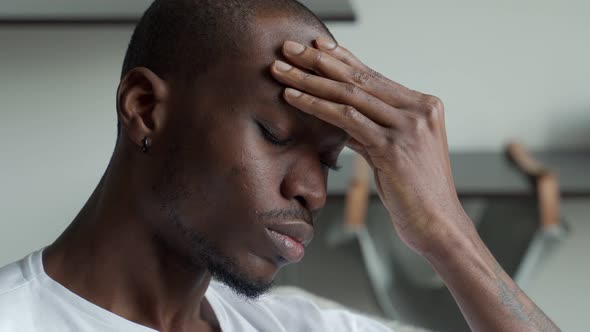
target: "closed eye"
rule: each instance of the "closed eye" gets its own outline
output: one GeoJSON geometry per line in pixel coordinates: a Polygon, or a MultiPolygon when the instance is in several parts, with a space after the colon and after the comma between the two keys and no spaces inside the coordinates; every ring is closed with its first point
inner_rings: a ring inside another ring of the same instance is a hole
{"type": "Polygon", "coordinates": [[[269,142],[274,145],[279,146],[286,146],[290,144],[293,140],[294,139],[280,139],[275,136],[270,129],[269,129],[259,122],[257,122],[257,124],[264,138],[269,142]]]}
{"type": "MultiPolygon", "coordinates": [[[[271,130],[261,123],[257,121],[257,124],[263,136],[267,141],[273,145],[282,147],[287,146],[295,140],[291,138],[285,139],[278,139],[275,134],[271,130]]],[[[320,161],[323,167],[328,169],[332,171],[338,171],[343,167],[331,162],[320,161]]]]}

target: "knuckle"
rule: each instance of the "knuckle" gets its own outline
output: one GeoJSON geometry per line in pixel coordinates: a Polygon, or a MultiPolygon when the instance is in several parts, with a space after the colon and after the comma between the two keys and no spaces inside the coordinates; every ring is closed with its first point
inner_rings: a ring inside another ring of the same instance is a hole
{"type": "Polygon", "coordinates": [[[441,99],[435,96],[429,95],[424,95],[422,104],[422,108],[424,113],[427,118],[432,120],[438,117],[444,111],[444,107],[443,103],[441,99]]]}
{"type": "Polygon", "coordinates": [[[325,60],[324,52],[320,51],[317,51],[313,56],[313,65],[316,67],[320,67],[324,64],[325,60]]]}
{"type": "Polygon", "coordinates": [[[344,84],[344,88],[346,95],[350,96],[354,96],[358,94],[359,92],[359,87],[353,84],[344,84]]]}
{"type": "Polygon", "coordinates": [[[350,121],[353,120],[358,120],[359,114],[359,113],[353,106],[347,105],[345,105],[344,104],[342,113],[345,118],[350,121]]]}
{"type": "Polygon", "coordinates": [[[361,86],[367,85],[374,77],[371,73],[365,71],[359,70],[355,70],[354,72],[353,70],[351,77],[352,83],[361,86]]]}
{"type": "Polygon", "coordinates": [[[320,103],[320,99],[318,98],[313,96],[309,96],[308,99],[308,104],[311,106],[318,106],[320,103]]]}
{"type": "Polygon", "coordinates": [[[383,78],[383,76],[378,72],[371,68],[367,68],[367,70],[372,77],[375,78],[383,78]]]}
{"type": "Polygon", "coordinates": [[[404,156],[406,149],[403,138],[399,136],[392,132],[386,132],[385,134],[381,135],[381,138],[377,142],[376,151],[381,151],[381,159],[387,160],[394,163],[404,156]]]}
{"type": "Polygon", "coordinates": [[[340,60],[348,64],[352,63],[354,59],[354,58],[350,52],[345,48],[341,46],[339,46],[339,47],[341,51],[339,55],[340,60]]]}
{"type": "Polygon", "coordinates": [[[390,145],[389,149],[391,152],[392,156],[394,156],[393,160],[395,160],[400,161],[400,158],[404,158],[402,157],[406,155],[408,148],[406,141],[402,139],[397,139],[390,145]]]}
{"type": "Polygon", "coordinates": [[[312,76],[311,74],[306,72],[302,72],[301,75],[301,79],[302,81],[306,81],[312,78],[313,74],[312,76]]]}
{"type": "Polygon", "coordinates": [[[409,119],[409,131],[415,134],[418,134],[425,130],[425,129],[430,128],[428,119],[424,117],[417,116],[409,119]]]}
{"type": "Polygon", "coordinates": [[[315,97],[310,96],[306,99],[305,103],[306,105],[304,106],[307,112],[311,114],[312,115],[317,115],[320,104],[320,100],[319,99],[315,97]]]}
{"type": "Polygon", "coordinates": [[[384,151],[390,149],[395,143],[395,139],[394,135],[391,131],[387,130],[383,130],[376,134],[372,144],[370,148],[373,150],[378,151],[384,151]]]}

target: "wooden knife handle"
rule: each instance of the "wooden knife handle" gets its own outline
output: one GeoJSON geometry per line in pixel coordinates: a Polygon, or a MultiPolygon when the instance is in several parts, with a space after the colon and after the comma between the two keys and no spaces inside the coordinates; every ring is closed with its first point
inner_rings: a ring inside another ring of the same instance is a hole
{"type": "Polygon", "coordinates": [[[516,143],[509,143],[506,148],[508,156],[516,165],[521,171],[533,179],[535,183],[539,209],[540,223],[542,227],[549,227],[559,224],[560,220],[560,188],[557,173],[542,165],[522,144],[516,143]]]}
{"type": "Polygon", "coordinates": [[[357,154],[354,160],[353,177],[350,183],[346,194],[345,211],[344,217],[346,226],[353,228],[358,228],[364,225],[368,207],[368,203],[370,194],[369,190],[370,178],[370,167],[364,159],[363,157],[357,154]]]}
{"type": "Polygon", "coordinates": [[[520,143],[509,143],[506,148],[508,155],[520,170],[530,176],[535,177],[539,176],[548,171],[540,162],[536,160],[532,154],[520,143]]]}

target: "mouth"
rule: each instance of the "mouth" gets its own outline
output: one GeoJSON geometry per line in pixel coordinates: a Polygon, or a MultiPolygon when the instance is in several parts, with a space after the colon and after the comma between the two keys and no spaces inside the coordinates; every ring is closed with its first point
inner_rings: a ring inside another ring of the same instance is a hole
{"type": "Polygon", "coordinates": [[[294,222],[283,222],[267,226],[266,231],[278,252],[284,259],[291,263],[299,262],[303,257],[305,253],[305,247],[313,240],[313,227],[307,223],[299,221],[294,222]]]}

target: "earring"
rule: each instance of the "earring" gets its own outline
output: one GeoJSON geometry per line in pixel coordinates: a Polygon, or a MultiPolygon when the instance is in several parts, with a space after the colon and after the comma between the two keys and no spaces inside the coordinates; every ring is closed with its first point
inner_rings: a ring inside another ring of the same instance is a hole
{"type": "Polygon", "coordinates": [[[142,141],[142,152],[146,154],[151,146],[151,140],[150,138],[146,136],[142,141]]]}

